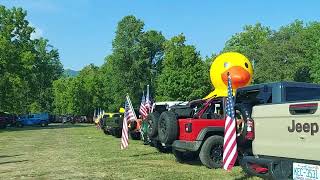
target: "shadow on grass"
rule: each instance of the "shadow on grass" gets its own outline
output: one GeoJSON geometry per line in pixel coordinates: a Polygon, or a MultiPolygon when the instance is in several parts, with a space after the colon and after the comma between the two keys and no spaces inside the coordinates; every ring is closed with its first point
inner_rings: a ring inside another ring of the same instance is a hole
{"type": "MultiPolygon", "coordinates": [[[[181,163],[184,164],[192,165],[199,166],[204,166],[199,158],[192,160],[188,160],[188,159],[181,163]]],[[[245,179],[249,177],[250,177],[249,175],[248,177],[246,176],[242,178],[244,178],[245,179]]],[[[235,165],[236,168],[238,165],[235,165]]],[[[241,180],[243,179],[238,179],[241,180]]]]}
{"type": "Polygon", "coordinates": [[[15,157],[25,155],[23,154],[19,154],[15,155],[0,155],[0,158],[6,158],[11,157],[15,157]]]}
{"type": "Polygon", "coordinates": [[[86,123],[80,124],[69,124],[53,123],[54,124],[49,124],[49,125],[45,127],[37,126],[25,126],[21,128],[15,127],[9,127],[5,129],[1,129],[0,132],[11,131],[18,131],[35,130],[51,129],[55,129],[70,128],[81,128],[91,126],[93,127],[93,124],[84,124],[86,123]]]}
{"type": "Polygon", "coordinates": [[[145,156],[152,155],[159,154],[159,152],[150,152],[150,153],[136,154],[129,156],[130,157],[136,157],[145,156]]]}
{"type": "Polygon", "coordinates": [[[185,160],[184,162],[180,162],[180,163],[185,164],[196,166],[205,166],[201,163],[200,159],[197,159],[193,160],[185,160]]]}
{"type": "Polygon", "coordinates": [[[16,160],[14,161],[0,162],[0,165],[12,163],[25,162],[29,160],[16,160]]]}

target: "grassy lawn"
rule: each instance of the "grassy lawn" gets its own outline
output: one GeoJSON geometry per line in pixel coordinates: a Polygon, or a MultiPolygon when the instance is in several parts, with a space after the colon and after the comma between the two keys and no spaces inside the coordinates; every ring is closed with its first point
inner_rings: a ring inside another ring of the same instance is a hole
{"type": "Polygon", "coordinates": [[[120,140],[111,136],[107,136],[93,126],[84,124],[70,125],[51,124],[48,128],[34,127],[25,127],[21,129],[12,129],[0,130],[0,179],[259,179],[257,178],[248,178],[242,171],[240,167],[236,167],[230,173],[220,169],[213,170],[202,166],[200,162],[196,162],[192,164],[181,164],[177,162],[172,154],[166,154],[160,153],[154,148],[149,146],[143,145],[141,141],[136,141],[130,140],[128,149],[120,151],[120,140]]]}

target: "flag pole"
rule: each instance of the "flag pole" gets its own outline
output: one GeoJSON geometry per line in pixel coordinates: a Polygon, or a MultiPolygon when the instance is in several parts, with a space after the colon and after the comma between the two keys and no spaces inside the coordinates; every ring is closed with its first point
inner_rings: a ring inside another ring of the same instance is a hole
{"type": "Polygon", "coordinates": [[[146,101],[147,106],[148,105],[147,109],[148,107],[149,114],[151,112],[151,108],[153,107],[149,107],[151,106],[150,101],[150,97],[149,84],[147,86],[147,90],[146,101]]]}

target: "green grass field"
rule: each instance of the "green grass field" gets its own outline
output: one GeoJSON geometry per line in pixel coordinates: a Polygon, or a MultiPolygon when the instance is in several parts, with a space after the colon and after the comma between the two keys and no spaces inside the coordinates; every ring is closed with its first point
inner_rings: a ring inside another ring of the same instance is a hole
{"type": "Polygon", "coordinates": [[[0,179],[240,179],[259,179],[257,178],[248,178],[242,171],[240,167],[235,167],[231,172],[227,172],[221,169],[212,170],[202,166],[200,162],[195,162],[187,164],[181,164],[177,162],[172,154],[166,154],[160,153],[154,148],[149,146],[143,145],[141,141],[130,140],[128,149],[120,151],[120,139],[111,136],[107,136],[93,126],[84,124],[70,125],[51,124],[48,128],[34,127],[27,127],[19,129],[12,129],[0,130],[0,179]]]}

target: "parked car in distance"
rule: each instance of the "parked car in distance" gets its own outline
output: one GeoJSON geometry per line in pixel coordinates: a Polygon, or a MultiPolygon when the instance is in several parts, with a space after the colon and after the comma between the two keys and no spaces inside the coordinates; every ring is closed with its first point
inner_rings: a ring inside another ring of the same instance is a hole
{"type": "Polygon", "coordinates": [[[50,124],[49,117],[48,113],[39,113],[37,114],[30,114],[19,116],[17,122],[17,126],[20,127],[26,126],[39,125],[42,127],[48,126],[49,122],[50,124]]]}
{"type": "Polygon", "coordinates": [[[100,126],[104,133],[108,135],[110,134],[111,135],[118,137],[118,138],[121,137],[122,126],[123,120],[123,113],[106,113],[102,116],[100,126]]]}
{"type": "Polygon", "coordinates": [[[0,129],[3,129],[7,127],[8,126],[15,126],[16,122],[16,116],[5,112],[0,112],[0,129]]]}

